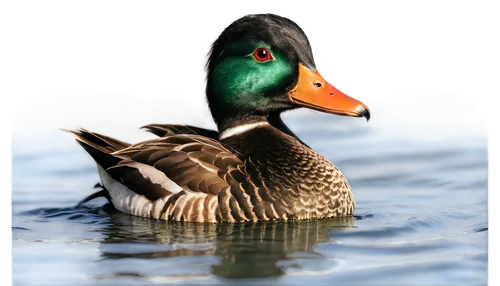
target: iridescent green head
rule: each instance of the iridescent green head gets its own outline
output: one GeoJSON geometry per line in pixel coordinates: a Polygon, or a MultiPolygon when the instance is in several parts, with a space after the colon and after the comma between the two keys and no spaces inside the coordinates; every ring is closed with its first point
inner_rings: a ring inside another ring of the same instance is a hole
{"type": "Polygon", "coordinates": [[[213,44],[207,65],[208,70],[206,91],[208,103],[215,121],[220,127],[229,124],[233,121],[242,120],[256,116],[267,116],[273,112],[278,112],[296,107],[287,97],[287,91],[293,87],[297,79],[298,63],[300,62],[314,69],[314,63],[309,42],[305,34],[297,24],[285,18],[271,14],[262,14],[258,15],[249,15],[239,19],[228,26],[213,44]]]}
{"type": "MultiPolygon", "coordinates": [[[[273,114],[278,114],[283,111],[301,106],[305,106],[327,112],[340,114],[334,105],[330,103],[335,92],[331,89],[329,84],[320,76],[315,67],[311,47],[306,35],[298,25],[291,20],[272,14],[247,15],[237,20],[227,27],[213,44],[207,64],[207,85],[206,90],[207,98],[212,115],[220,130],[247,122],[264,120],[273,114]]],[[[353,116],[360,116],[357,110],[353,116]]],[[[352,115],[346,113],[342,115],[352,115]]]]}

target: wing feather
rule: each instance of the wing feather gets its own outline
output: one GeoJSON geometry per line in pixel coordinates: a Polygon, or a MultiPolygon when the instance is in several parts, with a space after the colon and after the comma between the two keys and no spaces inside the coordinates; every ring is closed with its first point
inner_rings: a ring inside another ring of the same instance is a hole
{"type": "Polygon", "coordinates": [[[114,152],[113,155],[120,157],[122,161],[108,171],[121,169],[129,174],[122,174],[124,184],[133,190],[140,187],[137,193],[153,200],[169,196],[162,211],[166,212],[165,217],[168,219],[198,221],[202,218],[206,221],[219,217],[225,221],[244,221],[260,219],[253,212],[252,198],[242,189],[242,183],[248,183],[248,174],[244,173],[243,162],[225,146],[215,140],[194,134],[181,134],[167,136],[130,146],[124,149],[114,152]],[[212,203],[210,197],[217,197],[217,204],[212,203]],[[205,209],[206,205],[212,208],[208,213],[205,209]],[[146,180],[151,186],[145,186],[146,180]]]}
{"type": "Polygon", "coordinates": [[[131,193],[122,195],[118,189],[109,193],[118,197],[113,199],[113,204],[127,204],[119,198],[130,196],[144,203],[145,209],[129,206],[118,208],[123,211],[134,210],[134,214],[178,221],[204,221],[209,222],[224,221],[229,222],[255,220],[264,220],[274,212],[262,203],[257,186],[250,181],[244,163],[237,152],[217,141],[218,132],[189,126],[165,125],[149,125],[144,127],[162,137],[131,145],[103,135],[84,130],[78,132],[71,132],[102,167],[103,176],[110,180],[114,179],[113,184],[131,193]]]}
{"type": "Polygon", "coordinates": [[[162,137],[174,135],[179,134],[195,134],[218,140],[220,134],[216,131],[206,129],[187,125],[163,124],[151,124],[141,127],[141,128],[145,129],[150,132],[158,136],[158,137],[162,137]]]}

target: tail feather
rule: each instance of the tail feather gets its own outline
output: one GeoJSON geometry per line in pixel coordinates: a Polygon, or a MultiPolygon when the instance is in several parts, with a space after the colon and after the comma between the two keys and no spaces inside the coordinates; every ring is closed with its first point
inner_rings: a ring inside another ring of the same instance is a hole
{"type": "Polygon", "coordinates": [[[64,131],[71,134],[76,140],[89,154],[96,162],[98,164],[105,169],[107,169],[117,164],[121,159],[111,155],[111,153],[125,148],[131,145],[113,138],[96,133],[88,131],[84,129],[80,129],[79,131],[72,131],[61,129],[64,131]]]}
{"type": "MultiPolygon", "coordinates": [[[[96,162],[99,165],[105,170],[119,163],[122,159],[110,154],[114,152],[130,146],[129,144],[107,136],[81,129],[77,131],[62,130],[72,135],[76,140],[89,154],[96,162]]],[[[111,203],[111,198],[109,192],[99,183],[94,186],[96,188],[101,187],[102,189],[88,196],[78,203],[77,207],[89,201],[99,197],[105,197],[111,203]]]]}

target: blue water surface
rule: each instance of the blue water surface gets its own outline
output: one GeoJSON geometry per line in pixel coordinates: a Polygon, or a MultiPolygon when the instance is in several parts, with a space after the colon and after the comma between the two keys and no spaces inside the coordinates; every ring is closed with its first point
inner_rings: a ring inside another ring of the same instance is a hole
{"type": "Polygon", "coordinates": [[[108,205],[104,199],[99,199],[77,208],[75,204],[92,192],[98,177],[93,161],[70,137],[57,131],[32,143],[45,152],[32,152],[29,144],[13,141],[13,280],[15,285],[88,285],[201,284],[267,284],[300,285],[385,284],[486,284],[488,255],[487,178],[487,139],[479,136],[445,137],[422,133],[410,136],[391,130],[369,128],[370,124],[351,124],[352,118],[307,114],[290,117],[287,121],[296,134],[313,148],[336,164],[344,173],[353,187],[357,205],[355,217],[303,222],[239,224],[207,224],[173,223],[129,216],[118,212],[108,205]],[[62,144],[67,148],[51,147],[62,144]]]}

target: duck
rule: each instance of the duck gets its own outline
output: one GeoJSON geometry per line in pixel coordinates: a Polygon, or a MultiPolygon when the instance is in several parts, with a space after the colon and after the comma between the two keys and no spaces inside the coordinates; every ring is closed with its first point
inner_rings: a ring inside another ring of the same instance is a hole
{"type": "Polygon", "coordinates": [[[130,215],[177,222],[227,223],[324,219],[337,217],[354,216],[355,202],[351,186],[339,168],[299,139],[285,124],[281,118],[281,113],[303,107],[337,115],[370,118],[370,111],[366,105],[340,91],[325,80],[316,68],[310,43],[304,31],[292,20],[273,14],[251,14],[238,19],[226,27],[211,46],[206,67],[206,97],[217,131],[187,125],[167,124],[152,124],[142,127],[158,137],[135,144],[130,144],[105,135],[83,129],[68,131],[95,161],[101,182],[95,185],[101,189],[80,202],[85,203],[97,197],[105,197],[119,211],[130,215]]]}

